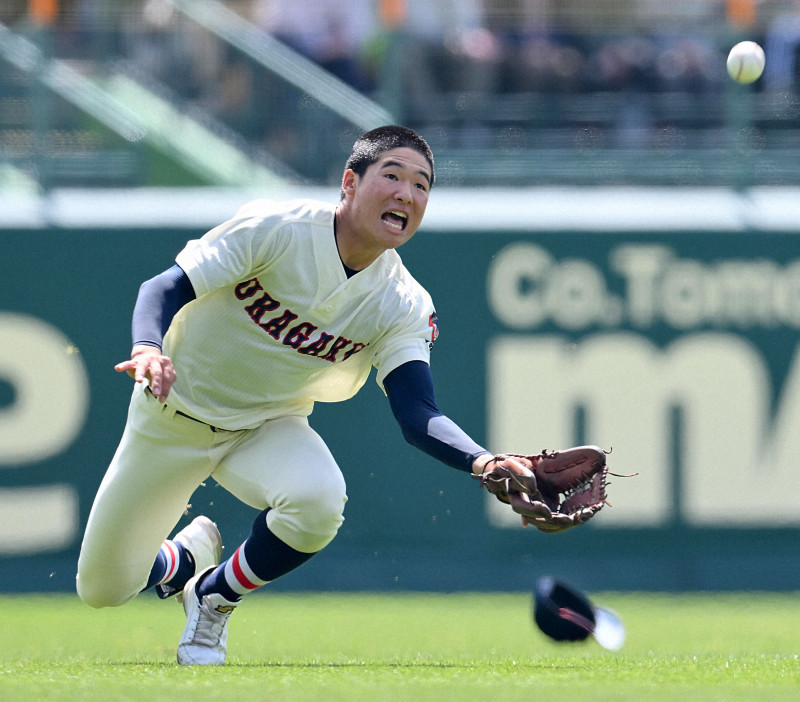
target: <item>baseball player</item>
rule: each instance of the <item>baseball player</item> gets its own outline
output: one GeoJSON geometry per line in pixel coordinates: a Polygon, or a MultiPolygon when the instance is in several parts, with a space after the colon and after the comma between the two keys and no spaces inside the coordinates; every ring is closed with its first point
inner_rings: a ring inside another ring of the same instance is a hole
{"type": "Polygon", "coordinates": [[[373,366],[407,441],[449,466],[480,476],[491,455],[437,409],[428,358],[437,335],[436,314],[430,296],[405,269],[395,249],[410,239],[420,226],[434,181],[434,161],[428,144],[412,130],[390,125],[366,133],[356,141],[343,173],[340,201],[335,205],[309,200],[252,202],[230,219],[184,247],[172,267],[141,285],[133,315],[133,347],[130,359],[115,366],[136,379],[122,439],[98,491],[87,524],[78,564],[77,592],[91,607],[119,606],[150,587],[162,597],[180,594],[187,618],[177,652],[179,664],[221,664],[226,661],[227,620],[244,595],[300,566],[330,543],[342,523],[346,494],[342,472],[323,441],[306,421],[316,401],[335,402],[351,398],[365,382],[373,366]],[[222,540],[214,522],[201,515],[168,540],[196,487],[210,477],[259,513],[246,540],[221,563],[222,540]]]}

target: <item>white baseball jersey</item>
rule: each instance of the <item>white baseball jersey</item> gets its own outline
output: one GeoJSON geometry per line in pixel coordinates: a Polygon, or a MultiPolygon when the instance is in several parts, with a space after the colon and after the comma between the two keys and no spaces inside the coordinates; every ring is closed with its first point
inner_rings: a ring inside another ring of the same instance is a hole
{"type": "Polygon", "coordinates": [[[365,269],[348,279],[338,252],[334,234],[335,205],[308,200],[284,202],[257,200],[243,207],[235,217],[188,244],[175,259],[190,278],[198,299],[184,306],[175,317],[164,340],[164,353],[172,359],[178,378],[168,398],[172,406],[207,423],[227,429],[252,428],[276,416],[311,414],[315,401],[334,402],[349,399],[361,388],[375,365],[379,385],[390,371],[411,360],[429,362],[430,346],[436,335],[435,314],[430,296],[409,274],[395,251],[389,249],[365,269]]]}

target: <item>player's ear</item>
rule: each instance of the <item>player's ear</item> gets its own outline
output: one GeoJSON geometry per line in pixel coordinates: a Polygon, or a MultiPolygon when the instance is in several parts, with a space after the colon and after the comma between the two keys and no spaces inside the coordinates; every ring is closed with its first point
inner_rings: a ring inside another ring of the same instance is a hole
{"type": "Polygon", "coordinates": [[[352,197],[353,193],[354,193],[358,178],[357,174],[351,169],[346,169],[343,175],[341,191],[344,197],[352,197]]]}

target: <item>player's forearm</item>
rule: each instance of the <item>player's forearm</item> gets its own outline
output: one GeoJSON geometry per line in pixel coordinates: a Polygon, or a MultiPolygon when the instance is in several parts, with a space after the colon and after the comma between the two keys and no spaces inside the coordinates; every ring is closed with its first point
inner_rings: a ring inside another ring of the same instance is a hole
{"type": "Polygon", "coordinates": [[[445,464],[466,472],[474,472],[476,463],[481,461],[481,456],[489,454],[486,450],[474,441],[457,425],[439,411],[434,398],[433,382],[429,366],[421,361],[412,361],[397,368],[387,375],[384,384],[394,415],[406,440],[411,444],[445,464]]]}
{"type": "Polygon", "coordinates": [[[194,290],[188,277],[180,267],[176,265],[141,285],[133,313],[132,328],[132,338],[134,346],[146,345],[162,348],[164,336],[172,320],[180,308],[195,298],[194,290]]]}
{"type": "Polygon", "coordinates": [[[485,449],[476,443],[451,420],[443,414],[429,420],[424,431],[419,427],[401,425],[404,436],[408,442],[434,458],[451,467],[467,472],[474,472],[474,465],[480,462],[482,456],[489,455],[485,449]]]}

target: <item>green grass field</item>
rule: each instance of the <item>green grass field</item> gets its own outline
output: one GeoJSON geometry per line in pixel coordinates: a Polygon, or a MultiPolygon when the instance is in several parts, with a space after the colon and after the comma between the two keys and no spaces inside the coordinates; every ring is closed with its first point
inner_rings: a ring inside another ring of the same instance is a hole
{"type": "Polygon", "coordinates": [[[800,595],[671,595],[592,593],[593,601],[616,610],[627,626],[627,643],[618,653],[604,650],[592,640],[577,644],[557,644],[544,637],[532,623],[530,594],[272,594],[261,592],[246,600],[230,621],[229,665],[218,668],[183,668],[174,663],[174,651],[184,620],[181,606],[146,595],[119,609],[91,610],[72,596],[3,596],[0,645],[0,698],[1,702],[194,700],[279,702],[388,700],[392,702],[553,700],[700,701],[800,700],[800,595]]]}

